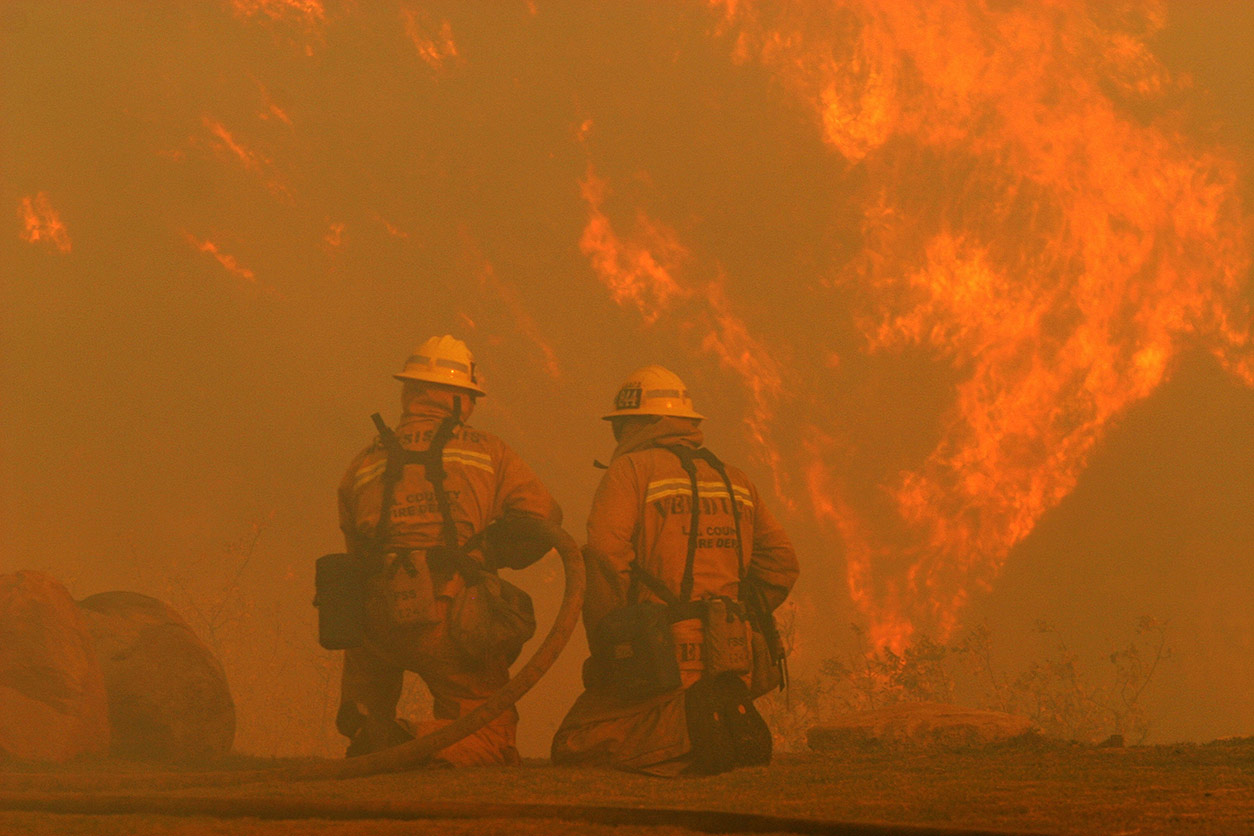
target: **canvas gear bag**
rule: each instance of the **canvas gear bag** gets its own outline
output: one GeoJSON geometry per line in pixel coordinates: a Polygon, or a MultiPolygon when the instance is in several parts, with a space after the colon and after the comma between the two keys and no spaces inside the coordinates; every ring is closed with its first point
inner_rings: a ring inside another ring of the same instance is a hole
{"type": "Polygon", "coordinates": [[[433,584],[427,560],[420,552],[398,551],[383,555],[386,580],[384,590],[390,622],[395,625],[422,624],[433,624],[441,621],[441,615],[436,605],[433,584]]]}
{"type": "Polygon", "coordinates": [[[753,665],[750,689],[755,698],[776,689],[784,691],[788,686],[787,651],[763,592],[751,580],[744,580],[740,587],[740,597],[745,605],[752,628],[751,645],[753,665]]]}
{"type": "Polygon", "coordinates": [[[744,609],[739,602],[726,597],[715,597],[706,600],[704,624],[704,659],[706,676],[716,676],[723,673],[746,675],[752,671],[751,638],[751,628],[744,609]]]}
{"type": "MultiPolygon", "coordinates": [[[[704,670],[706,676],[711,675],[710,659],[717,659],[717,673],[727,670],[747,674],[752,661],[749,651],[749,631],[742,607],[737,602],[724,598],[691,600],[700,520],[700,500],[694,460],[704,459],[722,475],[731,503],[739,542],[739,512],[732,485],[721,462],[709,450],[677,446],[666,448],[676,455],[689,478],[691,489],[691,515],[688,546],[679,596],[633,561],[630,568],[632,577],[628,599],[637,599],[642,585],[665,603],[635,602],[609,614],[590,632],[590,660],[585,666],[585,687],[602,690],[634,699],[642,699],[682,687],[681,667],[704,670]],[[698,618],[705,638],[701,641],[676,644],[675,630],[698,618]],[[711,629],[711,601],[716,601],[715,626],[711,629]],[[684,660],[677,659],[683,650],[684,660]]],[[[738,550],[739,576],[744,574],[743,543],[738,550]]]]}
{"type": "Polygon", "coordinates": [[[359,647],[363,644],[366,613],[366,568],[359,556],[342,553],[324,555],[316,561],[314,606],[318,608],[319,644],[327,650],[341,650],[359,647]]]}
{"type": "Polygon", "coordinates": [[[467,656],[474,659],[486,659],[495,654],[502,654],[510,665],[517,659],[524,645],[535,633],[537,625],[531,598],[525,591],[494,574],[482,573],[476,583],[466,582],[453,598],[450,605],[448,627],[450,637],[467,656]]]}
{"type": "MultiPolygon", "coordinates": [[[[441,422],[427,451],[407,451],[377,413],[372,417],[388,452],[383,512],[389,512],[395,485],[405,464],[423,465],[426,479],[431,483],[442,518],[442,546],[428,550],[417,570],[426,574],[426,589],[420,579],[412,576],[407,580],[398,573],[392,576],[389,588],[397,587],[404,592],[415,591],[419,602],[406,608],[399,596],[392,597],[394,623],[416,623],[421,621],[428,601],[435,615],[434,595],[430,587],[430,564],[434,562],[461,574],[465,583],[450,602],[448,626],[450,638],[470,658],[480,660],[502,653],[512,664],[537,628],[531,598],[518,587],[483,569],[467,552],[467,548],[460,543],[452,513],[451,500],[444,484],[443,450],[460,420],[460,399],[456,399],[453,414],[441,422]]],[[[481,532],[471,537],[467,545],[484,540],[481,532]]],[[[381,515],[379,525],[383,532],[387,516],[381,515]]],[[[383,542],[386,535],[376,534],[376,542],[383,542]]],[[[431,623],[440,621],[438,614],[431,623]]]]}
{"type": "Polygon", "coordinates": [[[671,608],[665,604],[647,601],[634,603],[610,612],[589,632],[590,655],[583,668],[584,687],[590,690],[608,692],[628,702],[638,702],[680,688],[682,683],[671,631],[671,608]]]}

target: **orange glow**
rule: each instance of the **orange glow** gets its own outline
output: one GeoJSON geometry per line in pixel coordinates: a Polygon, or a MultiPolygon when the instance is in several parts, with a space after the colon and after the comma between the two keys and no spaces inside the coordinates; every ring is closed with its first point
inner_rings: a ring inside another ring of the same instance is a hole
{"type": "Polygon", "coordinates": [[[282,20],[292,18],[308,23],[318,22],[325,19],[325,10],[321,0],[231,0],[231,5],[236,14],[243,17],[252,17],[263,16],[273,20],[282,20]]]}
{"type": "Polygon", "coordinates": [[[331,223],[328,230],[323,239],[325,244],[330,248],[337,249],[343,246],[344,241],[343,236],[346,228],[346,224],[341,222],[331,223]]]}
{"type": "Polygon", "coordinates": [[[210,255],[224,268],[232,275],[250,284],[257,285],[257,279],[253,271],[241,265],[234,256],[220,251],[219,247],[211,241],[199,239],[189,233],[185,233],[185,238],[199,251],[210,255]]]}
{"type": "Polygon", "coordinates": [[[446,19],[436,26],[431,25],[424,13],[409,6],[402,6],[400,10],[405,34],[413,44],[422,60],[434,70],[438,71],[459,59],[458,49],[453,39],[451,23],[446,19]]]}
{"type": "Polygon", "coordinates": [[[642,213],[637,216],[637,232],[634,240],[625,241],[619,238],[601,207],[607,195],[607,184],[597,176],[590,165],[585,178],[581,183],[581,193],[589,209],[589,220],[580,240],[580,250],[589,258],[598,278],[608,288],[615,303],[637,307],[646,324],[653,324],[674,301],[687,295],[672,275],[688,254],[671,230],[655,223],[642,213]]]}
{"type": "Polygon", "coordinates": [[[384,227],[390,236],[401,239],[409,239],[409,234],[381,216],[376,214],[376,218],[384,227]]]}
{"type": "Polygon", "coordinates": [[[725,277],[721,275],[708,285],[703,296],[708,308],[709,325],[701,344],[702,350],[716,357],[721,365],[739,377],[750,398],[750,411],[746,424],[749,435],[756,443],[759,453],[770,467],[775,483],[776,493],[785,506],[791,509],[795,507],[782,479],[784,470],[778,450],[772,439],[770,427],[775,417],[774,410],[784,391],[782,370],[769,347],[753,335],[744,321],[735,312],[727,295],[725,277]]]}
{"type": "Polygon", "coordinates": [[[217,146],[220,150],[228,151],[240,161],[246,169],[253,171],[260,171],[263,165],[269,162],[266,158],[242,146],[222,124],[206,116],[201,119],[205,126],[218,141],[217,146]]]}
{"type": "Polygon", "coordinates": [[[631,236],[621,238],[601,207],[608,194],[607,184],[590,167],[580,187],[590,215],[579,245],[588,258],[597,276],[619,306],[635,308],[649,327],[682,302],[685,309],[676,316],[698,326],[701,349],[740,378],[752,402],[746,426],[761,458],[770,466],[781,501],[790,506],[787,490],[783,490],[781,457],[771,437],[770,427],[783,386],[781,369],[768,348],[753,333],[735,311],[726,291],[726,278],[721,273],[698,290],[681,285],[677,279],[690,254],[673,230],[638,210],[631,236]]]}
{"type": "Polygon", "coordinates": [[[278,106],[273,99],[268,89],[261,83],[257,82],[258,87],[264,103],[264,109],[258,113],[258,118],[266,121],[275,119],[289,126],[294,124],[286,111],[278,106]]]}
{"type": "Polygon", "coordinates": [[[224,125],[206,115],[201,117],[212,138],[209,143],[221,154],[236,160],[247,170],[258,175],[266,187],[271,193],[291,198],[287,188],[272,175],[272,160],[260,152],[252,150],[239,141],[224,125]]]}
{"type": "Polygon", "coordinates": [[[41,242],[49,242],[64,254],[71,251],[71,242],[68,232],[56,211],[52,206],[46,194],[41,191],[33,197],[24,197],[20,202],[19,214],[23,222],[23,229],[20,234],[22,239],[33,244],[41,242]]]}
{"type": "Polygon", "coordinates": [[[1169,124],[1133,117],[1133,108],[1180,89],[1145,44],[1165,24],[1162,6],[1148,1],[1116,21],[1077,1],[1035,6],[872,0],[825,5],[800,1],[770,8],[742,0],[711,0],[719,36],[730,36],[738,61],[759,61],[810,107],[824,143],[851,166],[867,166],[879,183],[863,205],[863,252],[831,283],[857,293],[863,304],[857,322],[870,355],[922,349],[949,365],[955,378],[954,399],[933,452],[886,488],[896,522],[884,522],[844,496],[833,451],[817,445],[805,469],[815,515],[831,524],[845,544],[850,590],[877,640],[899,648],[920,624],[944,635],[953,630],[968,596],[995,580],[1008,554],[1071,489],[1114,418],[1162,384],[1182,347],[1202,343],[1247,384],[1254,384],[1249,310],[1241,289],[1251,264],[1233,162],[1220,150],[1198,147],[1169,124]]]}

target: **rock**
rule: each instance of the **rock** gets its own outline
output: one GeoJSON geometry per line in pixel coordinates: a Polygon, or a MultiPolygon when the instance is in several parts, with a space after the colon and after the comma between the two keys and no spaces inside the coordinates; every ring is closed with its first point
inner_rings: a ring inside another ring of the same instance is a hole
{"type": "Polygon", "coordinates": [[[947,704],[923,702],[895,704],[884,708],[842,715],[823,725],[812,728],[806,733],[809,748],[820,751],[841,749],[865,745],[869,743],[905,746],[959,748],[983,746],[1029,736],[1037,731],[1029,719],[1000,712],[970,709],[947,704]]]}
{"type": "Polygon", "coordinates": [[[65,762],[79,756],[105,754],[111,742],[105,684],[84,619],[65,588],[46,574],[33,571],[0,575],[0,757],[38,761],[65,762]]]}
{"type": "Polygon", "coordinates": [[[109,717],[113,728],[113,754],[123,757],[167,761],[196,761],[223,755],[231,750],[235,731],[235,709],[222,665],[173,608],[157,599],[134,592],[118,591],[96,594],[78,603],[92,635],[108,692],[109,717]]]}

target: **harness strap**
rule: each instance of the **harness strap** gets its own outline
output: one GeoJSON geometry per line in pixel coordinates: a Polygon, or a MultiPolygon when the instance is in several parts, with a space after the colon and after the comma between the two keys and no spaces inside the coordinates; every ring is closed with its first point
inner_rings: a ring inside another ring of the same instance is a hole
{"type": "Polygon", "coordinates": [[[699,535],[700,500],[694,459],[687,447],[670,448],[679,458],[682,466],[689,476],[691,488],[691,514],[688,543],[684,571],[681,583],[680,598],[681,602],[690,601],[694,582],[695,559],[699,535]]]}
{"type": "Polygon", "coordinates": [[[741,534],[741,515],[733,484],[722,461],[709,450],[705,448],[699,448],[693,455],[706,461],[721,477],[728,494],[737,536],[738,552],[738,577],[743,582],[746,572],[746,564],[744,552],[744,543],[741,534]]]}
{"type": "Polygon", "coordinates": [[[394,431],[386,425],[378,412],[371,416],[387,454],[387,461],[383,476],[383,494],[378,522],[372,539],[376,552],[385,551],[390,524],[390,514],[396,487],[402,477],[405,466],[419,465],[423,467],[425,478],[432,484],[442,519],[442,539],[455,567],[470,583],[478,579],[478,566],[472,559],[460,560],[455,556],[463,553],[452,515],[451,500],[443,484],[447,475],[443,463],[443,450],[461,420],[461,398],[454,398],[454,412],[442,421],[435,433],[428,450],[418,451],[405,449],[394,431]]]}
{"type": "Polygon", "coordinates": [[[679,597],[675,596],[661,581],[648,573],[633,561],[631,565],[632,587],[628,595],[633,597],[637,582],[644,585],[669,605],[676,606],[690,602],[694,583],[695,559],[699,535],[700,500],[695,461],[698,457],[707,462],[721,477],[728,494],[737,535],[738,551],[738,578],[743,581],[745,574],[744,544],[741,535],[740,509],[736,499],[733,485],[722,462],[712,452],[705,448],[697,449],[676,445],[664,448],[675,454],[689,478],[691,490],[691,514],[687,552],[679,597]]]}

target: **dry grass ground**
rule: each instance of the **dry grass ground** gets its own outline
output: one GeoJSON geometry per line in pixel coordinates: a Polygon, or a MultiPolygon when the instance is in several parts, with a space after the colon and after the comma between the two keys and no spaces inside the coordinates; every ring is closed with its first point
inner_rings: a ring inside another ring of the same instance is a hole
{"type": "MultiPolygon", "coordinates": [[[[535,763],[516,769],[430,770],[347,781],[294,784],[265,783],[211,790],[181,789],[168,794],[217,798],[262,799],[271,804],[314,803],[368,806],[392,803],[463,802],[472,810],[493,804],[542,804],[701,809],[856,822],[877,822],[938,827],[1085,834],[1254,834],[1254,738],[1195,745],[1099,749],[1038,743],[963,751],[852,750],[845,752],[784,756],[770,767],[744,770],[716,777],[669,781],[606,771],[578,771],[535,763]]],[[[681,827],[623,826],[548,819],[493,818],[472,820],[391,821],[375,818],[351,821],[115,815],[68,815],[8,811],[0,798],[0,833],[7,834],[262,834],[424,834],[545,833],[634,834],[688,832],[681,827]]],[[[83,768],[51,774],[10,772],[0,776],[0,793],[29,790],[48,781],[80,780],[83,768]]],[[[132,765],[109,764],[108,776],[126,773],[125,792],[146,793],[144,773],[132,765]]],[[[256,769],[258,762],[239,759],[231,767],[256,769]]]]}

